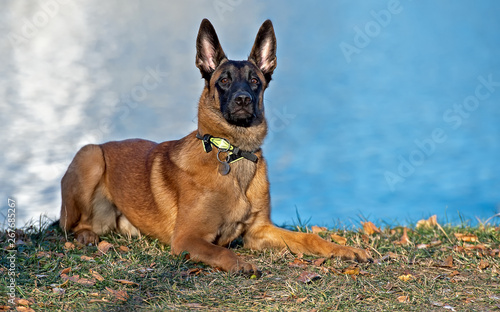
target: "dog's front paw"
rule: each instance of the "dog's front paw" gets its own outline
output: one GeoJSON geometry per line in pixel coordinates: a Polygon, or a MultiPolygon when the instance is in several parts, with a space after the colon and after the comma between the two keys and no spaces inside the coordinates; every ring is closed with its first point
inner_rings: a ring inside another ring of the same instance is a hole
{"type": "Polygon", "coordinates": [[[254,276],[258,278],[261,277],[261,271],[253,264],[241,261],[237,261],[239,262],[235,265],[233,267],[230,271],[232,273],[242,274],[250,277],[254,276]]]}
{"type": "Polygon", "coordinates": [[[361,263],[372,262],[373,262],[373,260],[370,254],[366,251],[362,249],[352,247],[342,246],[338,246],[333,252],[333,256],[335,256],[339,257],[343,260],[354,260],[361,263]]]}
{"type": "Polygon", "coordinates": [[[92,244],[97,245],[99,241],[99,236],[95,233],[93,231],[87,230],[82,230],[75,233],[76,240],[80,243],[84,245],[87,245],[92,244]]]}

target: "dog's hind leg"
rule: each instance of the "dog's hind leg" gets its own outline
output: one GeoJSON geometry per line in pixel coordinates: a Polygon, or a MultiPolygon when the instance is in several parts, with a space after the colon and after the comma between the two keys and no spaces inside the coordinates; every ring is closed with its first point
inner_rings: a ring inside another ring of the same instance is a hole
{"type": "MultiPolygon", "coordinates": [[[[102,180],[105,169],[105,162],[102,150],[98,145],[86,145],[78,152],[70,165],[61,182],[62,200],[60,225],[63,230],[75,232],[76,239],[83,244],[98,243],[98,235],[93,227],[94,207],[96,199],[96,192],[103,192],[98,187],[102,180]]],[[[104,195],[99,193],[97,201],[104,195]]]]}

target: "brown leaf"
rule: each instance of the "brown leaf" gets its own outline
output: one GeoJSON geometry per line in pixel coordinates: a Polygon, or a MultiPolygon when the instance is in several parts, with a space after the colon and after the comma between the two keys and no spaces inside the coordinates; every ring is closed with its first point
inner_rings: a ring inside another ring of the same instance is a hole
{"type": "Polygon", "coordinates": [[[302,297],[304,298],[298,298],[296,299],[296,303],[301,303],[305,301],[306,299],[307,301],[307,297],[302,297]]]}
{"type": "Polygon", "coordinates": [[[452,277],[454,277],[461,274],[456,270],[452,272],[447,276],[451,278],[452,277]]]}
{"type": "Polygon", "coordinates": [[[289,263],[288,265],[291,267],[297,267],[304,268],[308,266],[309,264],[308,262],[302,259],[300,259],[296,258],[294,261],[289,263]]]}
{"type": "Polygon", "coordinates": [[[417,247],[415,248],[420,249],[427,249],[429,246],[429,244],[419,244],[415,246],[417,247]]]}
{"type": "Polygon", "coordinates": [[[452,255],[449,255],[445,260],[442,266],[444,267],[448,267],[450,268],[454,267],[454,260],[452,255]]]}
{"type": "Polygon", "coordinates": [[[72,250],[76,247],[75,246],[74,244],[70,242],[66,242],[64,245],[64,249],[68,250],[72,250]]]}
{"type": "Polygon", "coordinates": [[[361,223],[363,226],[364,232],[368,235],[372,235],[376,233],[381,233],[380,229],[379,229],[370,221],[366,221],[368,222],[361,222],[361,223]]]}
{"type": "Polygon", "coordinates": [[[60,295],[64,295],[65,293],[65,289],[56,287],[55,287],[52,289],[53,293],[60,295]]]}
{"type": "Polygon", "coordinates": [[[126,291],[122,290],[114,290],[108,287],[105,287],[106,290],[113,296],[117,299],[123,301],[127,301],[129,297],[128,293],[126,291]]]}
{"type": "Polygon", "coordinates": [[[33,308],[22,306],[17,306],[16,309],[16,311],[25,312],[35,312],[35,310],[31,309],[33,308]]]}
{"type": "Polygon", "coordinates": [[[60,276],[63,281],[70,280],[74,282],[78,282],[79,276],[80,275],[75,275],[71,276],[71,277],[66,274],[62,273],[64,274],[61,274],[60,276]]]}
{"type": "Polygon", "coordinates": [[[430,219],[424,220],[419,220],[416,225],[416,228],[432,228],[437,225],[438,225],[437,219],[437,215],[434,215],[429,218],[430,219]]]}
{"type": "Polygon", "coordinates": [[[400,240],[396,242],[395,243],[395,244],[402,245],[406,245],[410,243],[409,237],[408,237],[407,233],[407,229],[408,228],[404,227],[403,232],[403,234],[400,240]]]}
{"type": "Polygon", "coordinates": [[[314,260],[313,263],[315,266],[320,266],[324,263],[326,259],[324,258],[321,258],[314,260]]]}
{"type": "Polygon", "coordinates": [[[318,234],[319,233],[328,231],[326,227],[321,227],[313,225],[312,227],[311,225],[311,229],[312,233],[318,234]]]}
{"type": "Polygon", "coordinates": [[[101,253],[106,254],[111,247],[113,247],[113,245],[112,244],[104,240],[100,242],[97,247],[98,249],[101,253]]]}
{"type": "Polygon", "coordinates": [[[92,286],[96,284],[96,280],[94,278],[90,279],[85,278],[81,278],[77,280],[77,283],[85,286],[92,286]]]}
{"type": "Polygon", "coordinates": [[[119,248],[120,251],[123,252],[128,252],[129,250],[129,248],[125,246],[121,245],[119,248]]]}
{"type": "Polygon", "coordinates": [[[481,260],[478,266],[479,269],[482,270],[483,270],[489,267],[490,266],[489,262],[485,260],[481,260]]]}
{"type": "Polygon", "coordinates": [[[135,285],[139,286],[139,284],[128,280],[122,279],[114,279],[114,281],[124,284],[129,285],[135,285]]]}
{"type": "Polygon", "coordinates": [[[37,254],[37,258],[40,258],[45,257],[50,258],[51,256],[51,252],[39,251],[37,254]]]}
{"type": "Polygon", "coordinates": [[[455,237],[459,240],[466,242],[476,242],[478,241],[478,237],[477,236],[473,234],[455,233],[454,232],[455,237]]]}
{"type": "Polygon", "coordinates": [[[310,283],[315,280],[320,279],[321,279],[321,276],[318,274],[317,273],[304,271],[301,274],[298,278],[298,282],[299,281],[303,283],[310,283]]]}
{"type": "Polygon", "coordinates": [[[359,275],[360,273],[360,268],[355,265],[353,265],[343,269],[342,272],[343,274],[350,275],[359,275]]]}
{"type": "Polygon", "coordinates": [[[95,260],[93,259],[95,258],[91,257],[84,255],[83,255],[79,258],[82,260],[86,261],[90,261],[95,260]]]}
{"type": "Polygon", "coordinates": [[[336,242],[337,244],[342,245],[346,245],[347,239],[343,237],[336,234],[331,234],[330,236],[332,240],[336,242]]]}
{"type": "Polygon", "coordinates": [[[90,272],[93,277],[99,281],[103,281],[104,279],[97,271],[90,269],[90,272]]]}
{"type": "Polygon", "coordinates": [[[69,268],[66,268],[62,270],[61,270],[59,274],[61,275],[62,274],[66,274],[70,272],[71,271],[71,267],[67,267],[69,268]]]}
{"type": "Polygon", "coordinates": [[[15,303],[19,305],[28,306],[32,303],[28,300],[24,299],[17,299],[16,301],[15,299],[15,303]]]}
{"type": "Polygon", "coordinates": [[[403,296],[405,295],[397,297],[398,302],[403,303],[408,303],[409,301],[409,297],[407,296],[403,296]]]}

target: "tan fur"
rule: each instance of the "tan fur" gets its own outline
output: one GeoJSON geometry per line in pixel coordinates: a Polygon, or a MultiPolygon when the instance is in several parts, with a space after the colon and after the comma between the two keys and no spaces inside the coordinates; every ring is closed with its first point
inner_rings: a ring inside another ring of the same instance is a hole
{"type": "MultiPolygon", "coordinates": [[[[186,251],[194,261],[199,261],[232,272],[258,273],[257,266],[243,261],[225,246],[242,235],[246,247],[258,250],[266,248],[290,248],[292,252],[299,252],[327,257],[333,256],[365,262],[370,258],[364,250],[337,245],[322,239],[318,235],[293,232],[273,226],[270,217],[270,198],[266,162],[260,149],[267,131],[265,119],[260,124],[249,127],[237,127],[226,122],[220,112],[219,98],[214,84],[226,64],[222,62],[213,73],[200,98],[198,116],[198,130],[177,141],[158,143],[138,139],[85,146],[77,153],[62,180],[62,201],[60,225],[63,229],[74,232],[78,241],[85,244],[98,242],[98,236],[111,231],[117,231],[126,235],[148,235],[170,245],[174,255],[186,251]],[[248,151],[257,150],[258,163],[244,159],[232,164],[230,174],[221,176],[215,150],[206,154],[200,140],[195,137],[197,132],[227,139],[234,145],[248,151]]],[[[263,110],[263,90],[258,103],[263,110]]],[[[265,82],[264,75],[259,71],[260,79],[265,82]]],[[[258,66],[250,61],[248,66],[258,66]]]]}

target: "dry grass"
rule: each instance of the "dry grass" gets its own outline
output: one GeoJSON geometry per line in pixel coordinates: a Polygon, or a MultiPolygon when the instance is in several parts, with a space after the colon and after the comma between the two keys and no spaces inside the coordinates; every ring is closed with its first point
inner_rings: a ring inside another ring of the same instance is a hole
{"type": "Polygon", "coordinates": [[[77,246],[70,236],[70,244],[58,229],[53,228],[38,230],[27,228],[17,231],[17,249],[15,278],[16,286],[14,304],[8,302],[9,271],[10,263],[7,257],[13,253],[7,246],[5,234],[1,239],[2,243],[0,270],[0,310],[15,309],[22,311],[166,311],[174,310],[219,311],[328,311],[332,310],[381,311],[448,311],[488,311],[500,309],[500,229],[494,226],[469,227],[463,226],[432,226],[426,229],[409,228],[404,240],[404,228],[383,229],[368,236],[361,231],[332,231],[319,233],[328,240],[334,233],[347,239],[347,245],[370,249],[377,261],[372,264],[355,264],[332,259],[318,260],[317,258],[290,254],[287,250],[256,252],[236,246],[234,250],[244,258],[257,264],[264,273],[260,279],[232,275],[170,255],[168,247],[148,238],[128,239],[118,235],[109,235],[101,238],[112,245],[101,244],[101,249],[109,248],[104,254],[95,247],[77,246]],[[299,278],[304,272],[315,273],[321,277],[306,284],[299,278]]]}

